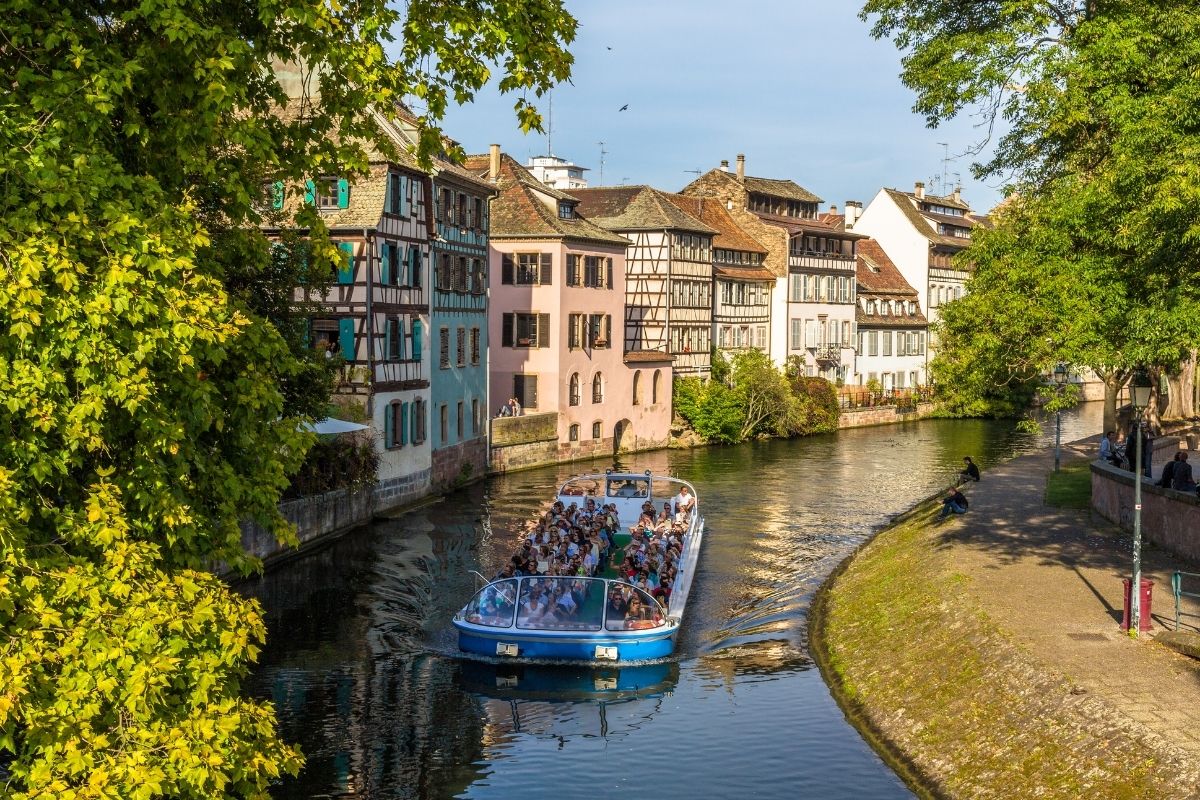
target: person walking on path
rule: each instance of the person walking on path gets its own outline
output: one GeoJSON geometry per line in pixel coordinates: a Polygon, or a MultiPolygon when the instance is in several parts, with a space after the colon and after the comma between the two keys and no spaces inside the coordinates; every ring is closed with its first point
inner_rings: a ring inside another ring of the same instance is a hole
{"type": "Polygon", "coordinates": [[[970,456],[964,456],[963,460],[967,466],[959,473],[963,481],[970,481],[979,482],[981,475],[979,469],[970,456]]]}

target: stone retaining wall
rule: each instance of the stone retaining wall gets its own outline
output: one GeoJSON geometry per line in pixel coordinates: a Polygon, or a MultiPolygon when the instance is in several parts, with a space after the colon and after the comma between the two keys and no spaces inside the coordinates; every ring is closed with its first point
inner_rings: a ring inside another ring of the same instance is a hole
{"type": "MultiPolygon", "coordinates": [[[[1142,478],[1142,533],[1145,539],[1190,561],[1200,562],[1200,501],[1195,493],[1187,493],[1158,487],[1149,479],[1142,478]]],[[[1132,529],[1134,512],[1134,476],[1129,472],[1097,460],[1091,464],[1092,508],[1104,518],[1126,529],[1132,529]]]]}
{"type": "Polygon", "coordinates": [[[369,523],[377,509],[377,489],[370,488],[353,492],[342,490],[291,500],[280,504],[280,510],[286,520],[296,527],[299,544],[297,548],[289,548],[278,543],[273,535],[256,523],[246,521],[242,525],[242,545],[244,550],[266,562],[287,552],[296,552],[320,540],[369,523]]]}
{"type": "Polygon", "coordinates": [[[844,410],[839,413],[838,428],[851,428],[890,424],[921,419],[930,415],[934,408],[934,403],[918,403],[915,407],[899,408],[895,406],[880,406],[871,408],[844,410]]]}

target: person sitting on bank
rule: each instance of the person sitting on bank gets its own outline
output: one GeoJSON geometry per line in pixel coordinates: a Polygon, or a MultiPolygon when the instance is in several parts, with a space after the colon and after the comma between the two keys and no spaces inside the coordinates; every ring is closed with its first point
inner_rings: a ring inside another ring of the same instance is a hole
{"type": "Polygon", "coordinates": [[[1190,492],[1196,491],[1197,485],[1193,478],[1191,465],[1187,462],[1188,456],[1187,451],[1179,451],[1176,456],[1175,466],[1172,475],[1172,488],[1179,491],[1190,492]]]}
{"type": "Polygon", "coordinates": [[[1157,485],[1164,488],[1172,488],[1173,484],[1174,474],[1176,467],[1184,455],[1183,451],[1179,451],[1174,455],[1173,459],[1164,465],[1157,485]]]}
{"type": "Polygon", "coordinates": [[[1099,458],[1104,461],[1119,466],[1121,457],[1118,451],[1118,445],[1117,434],[1115,430],[1108,430],[1100,443],[1099,458]]]}
{"type": "Polygon", "coordinates": [[[962,514],[966,513],[969,505],[967,498],[955,486],[948,490],[947,495],[943,502],[943,509],[938,519],[943,519],[951,514],[962,514]]]}
{"type": "Polygon", "coordinates": [[[981,476],[979,469],[970,456],[964,456],[963,460],[967,466],[959,473],[963,481],[973,481],[978,482],[981,476]]]}

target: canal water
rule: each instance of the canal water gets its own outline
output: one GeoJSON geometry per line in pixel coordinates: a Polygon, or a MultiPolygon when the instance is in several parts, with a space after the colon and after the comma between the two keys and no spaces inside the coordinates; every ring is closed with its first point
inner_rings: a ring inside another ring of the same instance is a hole
{"type": "MultiPolygon", "coordinates": [[[[273,789],[276,798],[577,798],[608,796],[664,798],[899,798],[911,793],[845,721],[809,656],[806,618],[811,596],[839,561],[893,515],[950,483],[968,453],[986,470],[990,464],[1045,446],[1054,431],[1032,436],[1005,422],[931,420],[800,439],[638,455],[619,466],[670,472],[695,483],[708,530],[675,658],[629,668],[537,667],[460,659],[449,618],[473,593],[472,569],[490,575],[512,554],[518,525],[542,512],[557,485],[570,475],[611,466],[602,462],[548,468],[489,479],[421,509],[349,534],[324,550],[292,560],[241,588],[263,604],[270,637],[248,691],[276,703],[284,737],[300,745],[308,760],[303,774],[273,789]]],[[[1063,417],[1064,441],[1099,432],[1099,403],[1063,417]]]]}

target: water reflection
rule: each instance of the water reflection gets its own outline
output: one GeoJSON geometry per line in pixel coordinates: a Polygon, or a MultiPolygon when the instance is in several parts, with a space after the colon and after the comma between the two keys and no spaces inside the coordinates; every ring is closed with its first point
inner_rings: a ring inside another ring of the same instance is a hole
{"type": "MultiPolygon", "coordinates": [[[[966,453],[986,466],[1044,443],[1003,423],[928,421],[798,440],[647,454],[620,466],[671,472],[696,484],[709,528],[675,659],[627,671],[610,667],[533,668],[460,659],[449,618],[474,592],[470,569],[492,575],[513,551],[517,527],[543,510],[555,487],[568,476],[607,465],[572,465],[498,477],[419,510],[348,535],[322,551],[294,560],[243,588],[264,604],[271,637],[249,691],[276,702],[286,739],[300,743],[309,761],[304,774],[274,789],[280,798],[327,796],[375,798],[522,797],[551,793],[559,799],[619,791],[652,791],[658,798],[712,796],[891,798],[909,793],[845,722],[808,656],[806,616],[813,591],[836,564],[886,519],[953,480],[966,453]],[[642,768],[648,763],[671,765],[667,783],[642,768]]],[[[1099,429],[1097,406],[1064,420],[1066,441],[1099,429]]]]}

